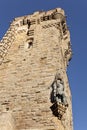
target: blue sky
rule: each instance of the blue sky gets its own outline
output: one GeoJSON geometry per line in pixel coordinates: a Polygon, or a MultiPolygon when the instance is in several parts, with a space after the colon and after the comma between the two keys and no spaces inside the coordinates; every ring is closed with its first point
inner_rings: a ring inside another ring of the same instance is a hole
{"type": "Polygon", "coordinates": [[[67,24],[68,24],[71,35],[71,40],[73,53],[73,57],[69,65],[68,70],[68,74],[71,88],[72,94],[73,110],[74,130],[86,130],[87,128],[87,101],[86,103],[87,95],[87,86],[86,88],[87,82],[87,53],[86,55],[87,51],[87,0],[0,0],[0,39],[1,39],[8,28],[10,24],[11,21],[16,17],[25,15],[30,14],[38,10],[46,10],[53,9],[57,7],[60,7],[64,9],[66,13],[67,17],[67,24]]]}

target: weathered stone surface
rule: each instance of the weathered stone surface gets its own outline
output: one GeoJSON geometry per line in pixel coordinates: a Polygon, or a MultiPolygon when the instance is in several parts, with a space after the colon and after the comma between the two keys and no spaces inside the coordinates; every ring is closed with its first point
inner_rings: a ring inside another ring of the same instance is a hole
{"type": "Polygon", "coordinates": [[[0,130],[16,130],[15,127],[14,119],[13,118],[11,112],[2,112],[0,115],[0,130]]]}
{"type": "Polygon", "coordinates": [[[67,76],[66,72],[67,66],[72,54],[70,44],[70,37],[69,30],[67,29],[65,17],[64,12],[62,9],[58,8],[59,9],[52,10],[45,12],[38,12],[31,15],[26,16],[17,18],[13,21],[9,29],[1,41],[1,45],[3,45],[3,46],[0,50],[0,58],[1,56],[0,64],[1,62],[0,69],[0,111],[2,114],[3,110],[5,110],[9,112],[10,110],[12,113],[12,115],[15,121],[15,126],[17,130],[72,130],[72,115],[71,94],[67,76]],[[51,86],[54,80],[56,73],[60,73],[62,78],[64,82],[65,89],[65,93],[69,105],[61,120],[54,116],[50,108],[52,105],[50,97],[51,91],[51,86]],[[54,18],[53,16],[56,11],[58,15],[54,18]],[[4,50],[3,52],[3,48],[5,48],[4,50]],[[29,19],[30,23],[28,21],[29,19]],[[33,39],[32,41],[30,40],[33,39]]]}

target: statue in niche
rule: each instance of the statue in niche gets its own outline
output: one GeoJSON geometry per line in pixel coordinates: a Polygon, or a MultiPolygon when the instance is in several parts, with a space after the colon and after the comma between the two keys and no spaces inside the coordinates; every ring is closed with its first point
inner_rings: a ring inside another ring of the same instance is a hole
{"type": "Polygon", "coordinates": [[[57,74],[55,77],[55,79],[52,85],[52,89],[51,98],[51,102],[54,103],[55,102],[65,104],[63,105],[68,106],[67,100],[64,92],[64,83],[61,78],[60,75],[61,74],[57,74]]]}

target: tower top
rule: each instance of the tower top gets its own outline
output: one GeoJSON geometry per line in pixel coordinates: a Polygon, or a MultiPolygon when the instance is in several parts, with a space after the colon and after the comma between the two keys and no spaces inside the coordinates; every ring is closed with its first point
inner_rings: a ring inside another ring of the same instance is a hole
{"type": "Polygon", "coordinates": [[[61,20],[65,19],[66,16],[65,15],[64,10],[60,8],[57,8],[52,10],[46,11],[42,11],[44,10],[35,12],[33,14],[22,16],[23,17],[18,17],[13,20],[14,24],[18,24],[16,25],[19,26],[26,25],[29,19],[32,25],[36,23],[36,19],[37,21],[37,23],[44,22],[42,21],[54,20],[58,19],[61,20]]]}

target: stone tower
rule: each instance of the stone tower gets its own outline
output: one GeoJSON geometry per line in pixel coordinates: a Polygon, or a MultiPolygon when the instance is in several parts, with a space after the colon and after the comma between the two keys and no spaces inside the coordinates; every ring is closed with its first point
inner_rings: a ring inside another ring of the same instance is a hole
{"type": "Polygon", "coordinates": [[[70,40],[70,34],[68,28],[66,24],[66,17],[63,10],[60,8],[56,8],[56,9],[45,12],[42,11],[33,13],[33,14],[20,17],[14,19],[6,33],[3,38],[0,42],[0,130],[39,130],[73,130],[72,121],[72,113],[71,94],[68,81],[67,74],[66,75],[67,66],[71,58],[72,54],[70,40]],[[58,77],[60,81],[62,81],[60,86],[64,87],[62,91],[64,94],[60,94],[60,101],[57,102],[56,98],[59,99],[58,94],[55,94],[57,90],[58,85],[55,77],[58,77]],[[68,104],[64,104],[63,99],[66,98],[68,104]],[[54,88],[54,84],[56,84],[55,86],[54,88]]]}

